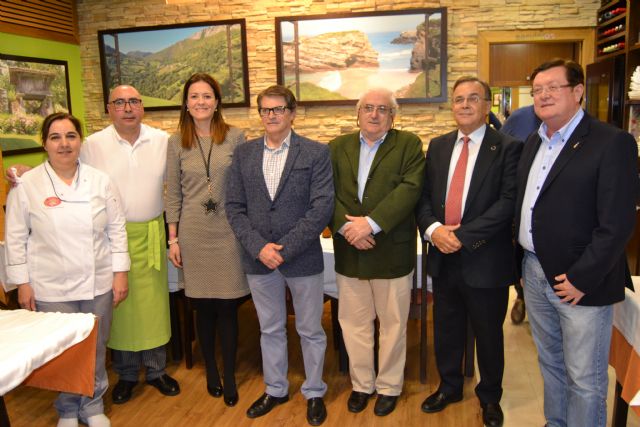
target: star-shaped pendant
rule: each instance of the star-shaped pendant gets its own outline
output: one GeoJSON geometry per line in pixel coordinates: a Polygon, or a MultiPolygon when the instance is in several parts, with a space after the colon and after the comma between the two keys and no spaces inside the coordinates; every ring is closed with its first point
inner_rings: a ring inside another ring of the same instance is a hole
{"type": "Polygon", "coordinates": [[[208,214],[212,212],[216,213],[218,204],[211,199],[206,200],[208,201],[202,203],[202,207],[203,205],[205,209],[205,214],[208,214]]]}

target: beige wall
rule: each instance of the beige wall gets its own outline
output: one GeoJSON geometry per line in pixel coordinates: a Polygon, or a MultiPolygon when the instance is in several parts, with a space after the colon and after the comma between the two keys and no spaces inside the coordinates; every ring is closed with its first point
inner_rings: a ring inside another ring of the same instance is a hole
{"type": "MultiPolygon", "coordinates": [[[[326,0],[322,1],[298,0],[77,0],[83,73],[87,128],[91,133],[108,124],[108,117],[104,114],[97,35],[97,30],[241,18],[246,18],[251,108],[225,109],[225,118],[233,125],[245,129],[248,137],[260,136],[260,121],[255,108],[255,96],[263,89],[276,82],[275,26],[274,18],[280,16],[395,10],[423,7],[448,7],[448,88],[460,75],[477,73],[477,35],[479,31],[574,27],[590,27],[596,25],[596,13],[601,0],[451,0],[429,1],[385,0],[326,0]]],[[[355,130],[355,118],[354,107],[316,107],[298,108],[295,128],[301,134],[325,142],[342,133],[355,130]]],[[[426,144],[432,138],[453,128],[449,104],[401,105],[396,127],[417,133],[426,144]]],[[[147,112],[145,122],[174,133],[177,123],[178,111],[166,112],[147,112]]]]}

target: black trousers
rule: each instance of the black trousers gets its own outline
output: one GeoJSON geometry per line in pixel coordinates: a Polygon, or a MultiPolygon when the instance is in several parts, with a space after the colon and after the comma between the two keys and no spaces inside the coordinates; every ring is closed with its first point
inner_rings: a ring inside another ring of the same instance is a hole
{"type": "Polygon", "coordinates": [[[502,326],[505,318],[508,302],[508,287],[492,288],[473,288],[467,285],[463,279],[460,253],[446,256],[439,277],[433,277],[434,315],[434,340],[436,363],[441,379],[439,390],[447,394],[462,394],[464,379],[462,369],[467,323],[469,317],[476,339],[476,350],[481,380],[474,391],[482,404],[499,403],[502,393],[502,380],[504,368],[504,343],[502,326]]]}
{"type": "Polygon", "coordinates": [[[207,381],[207,385],[212,387],[222,385],[217,367],[215,355],[216,333],[218,333],[222,353],[224,385],[224,396],[233,396],[237,390],[235,378],[235,371],[238,336],[238,307],[241,299],[223,299],[196,298],[190,299],[196,311],[196,326],[202,354],[205,362],[207,381]]]}

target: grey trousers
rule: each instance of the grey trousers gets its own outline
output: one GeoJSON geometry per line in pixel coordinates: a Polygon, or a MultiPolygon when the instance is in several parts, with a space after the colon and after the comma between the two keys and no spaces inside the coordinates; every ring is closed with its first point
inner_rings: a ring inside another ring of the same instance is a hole
{"type": "Polygon", "coordinates": [[[60,393],[55,402],[55,406],[60,418],[78,418],[84,421],[89,417],[105,413],[102,397],[108,388],[108,379],[105,366],[106,344],[109,337],[111,324],[113,296],[111,291],[101,295],[97,296],[92,300],[53,302],[36,301],[37,310],[43,312],[80,313],[92,313],[98,317],[98,333],[96,347],[96,360],[94,393],[92,397],[69,393],[60,393]]]}
{"type": "Polygon", "coordinates": [[[323,274],[295,278],[285,277],[276,269],[271,274],[261,275],[247,275],[249,285],[260,323],[264,380],[266,385],[266,393],[275,397],[282,397],[288,395],[289,383],[287,379],[288,364],[287,351],[286,320],[287,320],[285,286],[289,287],[294,304],[296,329],[300,337],[306,378],[300,390],[305,398],[323,397],[327,389],[326,383],[322,379],[323,367],[327,339],[321,324],[323,306],[323,274]]]}

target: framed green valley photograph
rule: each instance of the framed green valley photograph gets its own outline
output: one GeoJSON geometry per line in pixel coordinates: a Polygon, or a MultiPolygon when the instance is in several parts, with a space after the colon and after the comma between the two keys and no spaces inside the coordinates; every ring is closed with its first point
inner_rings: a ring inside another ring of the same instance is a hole
{"type": "Polygon", "coordinates": [[[8,55],[0,53],[0,142],[3,156],[33,152],[43,151],[39,134],[43,120],[48,115],[55,112],[71,112],[68,67],[66,61],[8,55]]]}
{"type": "Polygon", "coordinates": [[[183,86],[186,81],[193,73],[204,72],[213,76],[221,85],[224,107],[238,107],[249,106],[249,93],[245,19],[240,19],[171,25],[104,30],[98,32],[104,101],[106,106],[110,90],[121,84],[133,85],[140,92],[145,110],[164,110],[179,109],[183,86]]]}
{"type": "Polygon", "coordinates": [[[362,93],[371,87],[384,87],[392,91],[400,103],[444,102],[447,98],[446,88],[447,56],[447,8],[433,8],[347,14],[283,17],[276,18],[276,42],[278,82],[290,88],[302,105],[327,104],[354,104],[362,93]]]}

